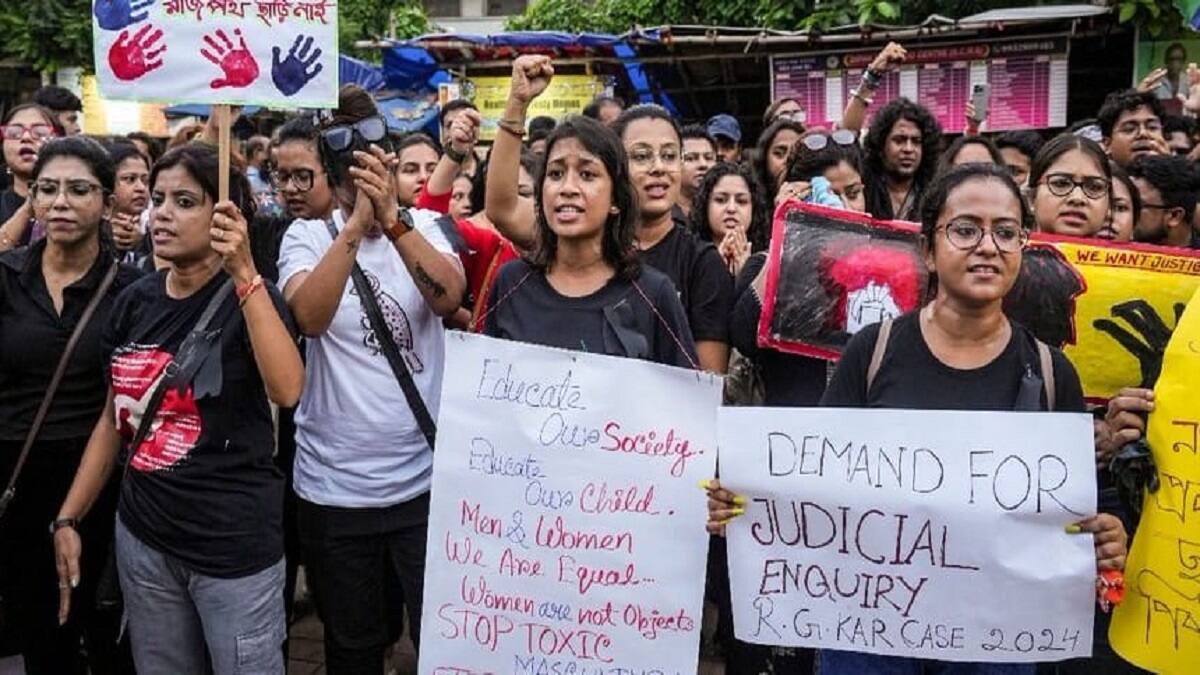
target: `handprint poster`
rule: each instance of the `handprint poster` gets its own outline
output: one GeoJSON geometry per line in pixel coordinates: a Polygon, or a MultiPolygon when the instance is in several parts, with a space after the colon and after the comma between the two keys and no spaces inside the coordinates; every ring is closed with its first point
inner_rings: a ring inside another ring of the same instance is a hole
{"type": "MultiPolygon", "coordinates": [[[[1200,285],[1200,252],[1184,249],[1035,234],[1023,253],[1021,273],[1005,300],[1005,312],[1012,319],[1030,328],[1042,341],[1062,349],[1078,371],[1087,399],[1101,403],[1126,386],[1152,387],[1160,372],[1164,352],[1186,303],[1200,285]]],[[[900,315],[923,304],[930,284],[917,224],[895,221],[877,221],[866,215],[789,200],[776,210],[758,337],[760,346],[796,354],[836,360],[850,337],[867,325],[900,315]]]]}
{"type": "Polygon", "coordinates": [[[283,109],[336,106],[338,83],[337,0],[93,0],[94,49],[97,78],[102,95],[107,99],[171,103],[251,104],[283,109]]]}

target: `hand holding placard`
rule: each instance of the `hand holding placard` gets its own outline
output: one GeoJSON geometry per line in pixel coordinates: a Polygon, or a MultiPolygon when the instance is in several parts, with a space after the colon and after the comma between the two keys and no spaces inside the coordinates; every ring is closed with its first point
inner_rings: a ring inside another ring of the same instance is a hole
{"type": "Polygon", "coordinates": [[[222,69],[224,77],[215,79],[209,84],[214,89],[225,87],[246,87],[253,83],[259,76],[258,64],[249,50],[240,29],[234,31],[240,41],[236,47],[223,30],[219,29],[214,33],[224,44],[219,44],[208,34],[203,39],[208,48],[201,48],[201,55],[222,69]]]}
{"type": "Polygon", "coordinates": [[[272,79],[277,89],[287,97],[296,93],[321,72],[323,65],[317,62],[323,52],[320,48],[312,49],[313,40],[311,36],[297,36],[286,57],[281,60],[281,50],[279,46],[273,47],[272,79]]]}
{"type": "Polygon", "coordinates": [[[108,54],[109,64],[115,76],[121,80],[134,80],[162,65],[161,55],[166,51],[166,46],[157,46],[157,42],[164,33],[148,23],[130,38],[127,30],[121,32],[117,40],[112,46],[108,54]]]}

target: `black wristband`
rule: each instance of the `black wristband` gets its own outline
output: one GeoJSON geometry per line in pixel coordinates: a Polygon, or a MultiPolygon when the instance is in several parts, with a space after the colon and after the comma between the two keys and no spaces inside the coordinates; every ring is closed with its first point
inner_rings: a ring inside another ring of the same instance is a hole
{"type": "Polygon", "coordinates": [[[50,534],[54,535],[59,530],[65,528],[77,529],[78,523],[78,518],[56,518],[50,525],[49,530],[50,534]]]}

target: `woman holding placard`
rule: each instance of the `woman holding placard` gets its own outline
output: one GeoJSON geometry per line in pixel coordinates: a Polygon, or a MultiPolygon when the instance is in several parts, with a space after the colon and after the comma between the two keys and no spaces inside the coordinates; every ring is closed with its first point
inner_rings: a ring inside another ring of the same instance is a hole
{"type": "MultiPolygon", "coordinates": [[[[1060,351],[1044,346],[1025,328],[1006,319],[1002,302],[1016,280],[1033,217],[1005,168],[971,163],[939,176],[930,187],[921,208],[926,263],[937,292],[927,305],[898,319],[864,328],[849,341],[822,401],[823,406],[963,410],[1084,411],[1084,402],[1077,373],[1060,351]]],[[[820,654],[818,673],[829,675],[872,672],[922,673],[935,662],[824,649],[820,654]]],[[[1090,532],[1095,540],[1097,571],[1123,569],[1126,552],[1126,533],[1116,516],[1101,514],[1067,526],[1068,533],[1090,532]]],[[[721,533],[728,519],[742,514],[744,501],[712,481],[708,484],[710,531],[721,533]]],[[[957,673],[1034,673],[1034,664],[957,664],[957,673]]]]}

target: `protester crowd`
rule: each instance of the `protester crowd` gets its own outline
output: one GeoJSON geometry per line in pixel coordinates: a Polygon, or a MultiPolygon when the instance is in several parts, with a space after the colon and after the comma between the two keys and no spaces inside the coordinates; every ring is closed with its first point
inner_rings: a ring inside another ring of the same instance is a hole
{"type": "MultiPolygon", "coordinates": [[[[1189,248],[1198,246],[1200,174],[1194,117],[1169,117],[1155,94],[1163,75],[1109,95],[1096,115],[1054,136],[1028,130],[988,136],[970,109],[967,134],[951,139],[921,102],[898,98],[865,117],[883,78],[905,62],[904,48],[890,43],[870,65],[836,128],[809,127],[796,100],[773,101],[756,143],[729,114],[686,126],[661,107],[603,97],[563,121],[527,115],[555,74],[548,56],[521,56],[513,63],[511,91],[489,150],[478,144],[482,117],[470,102],[456,101],[442,108],[439,136],[393,136],[370,95],[353,84],[342,88],[336,110],[294,115],[270,137],[252,137],[233,158],[227,199],[219,201],[220,167],[213,125],[183,128],[164,147],[146,134],[96,139],[79,134],[79,100],[55,87],[8,111],[0,127],[9,178],[0,205],[0,480],[16,482],[0,515],[0,646],[22,655],[28,675],[87,673],[282,673],[297,565],[302,565],[323,626],[328,673],[383,673],[385,653],[406,628],[419,649],[434,432],[445,361],[443,333],[452,330],[727,374],[727,404],[1087,412],[1078,375],[1064,355],[1004,313],[1031,232],[1189,248]],[[857,332],[837,364],[762,348],[757,342],[774,208],[790,199],[919,223],[931,284],[921,309],[857,332]]],[[[722,528],[746,503],[713,480],[705,487],[712,534],[706,595],[719,607],[716,643],[730,673],[1137,673],[1107,647],[1100,611],[1093,658],[1054,664],[945,664],[898,657],[749,645],[734,639],[722,528]]],[[[1118,450],[1142,437],[1153,381],[1133,382],[1094,416],[1099,515],[1082,520],[1063,535],[1094,538],[1097,572],[1122,569],[1136,521],[1117,497],[1110,462],[1118,450]]],[[[1191,67],[1183,108],[1200,113],[1200,71],[1191,67]]]]}

